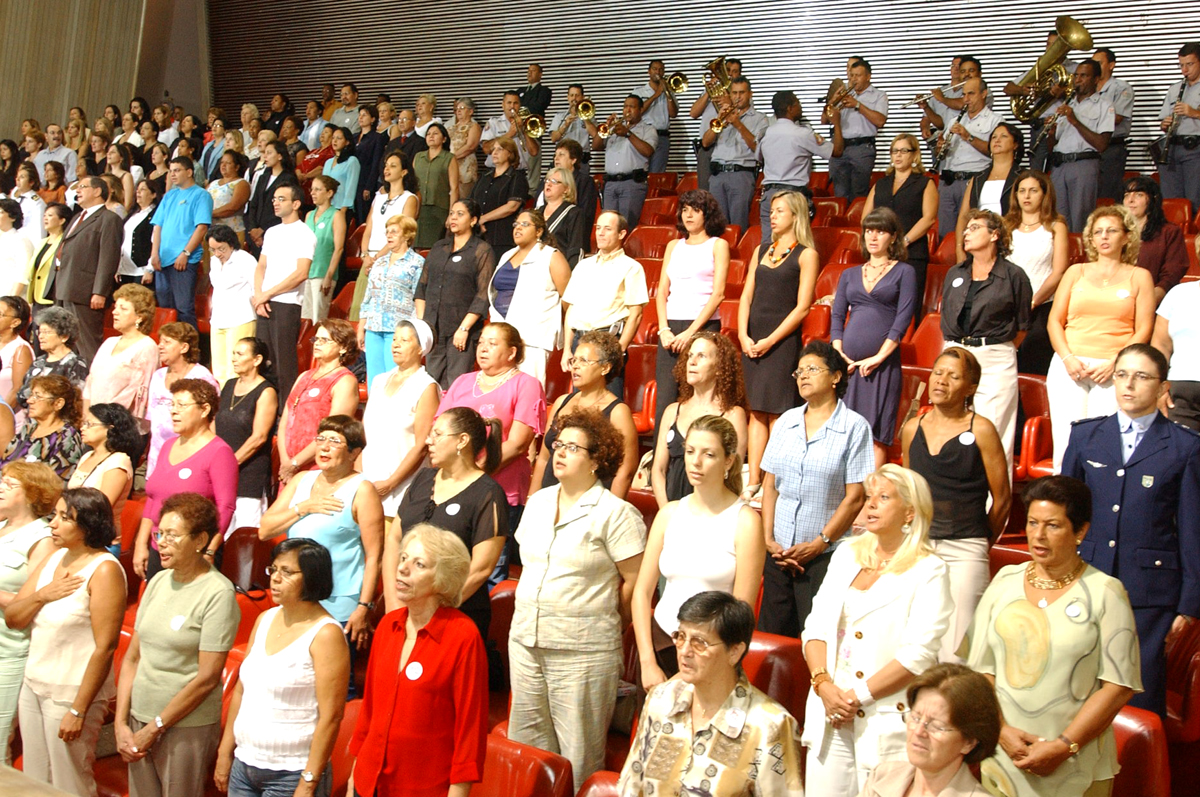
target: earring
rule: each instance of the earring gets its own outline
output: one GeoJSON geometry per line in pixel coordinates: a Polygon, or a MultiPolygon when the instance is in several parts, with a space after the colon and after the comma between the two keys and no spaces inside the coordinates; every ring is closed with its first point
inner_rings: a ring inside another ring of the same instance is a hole
{"type": "Polygon", "coordinates": [[[910,534],[912,530],[912,526],[910,522],[905,522],[902,526],[902,532],[906,535],[910,534]]]}

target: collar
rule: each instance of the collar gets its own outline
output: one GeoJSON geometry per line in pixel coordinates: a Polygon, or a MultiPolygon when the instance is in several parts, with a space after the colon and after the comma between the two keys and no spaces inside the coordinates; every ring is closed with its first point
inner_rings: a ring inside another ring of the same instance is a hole
{"type": "Polygon", "coordinates": [[[1135,418],[1130,416],[1120,409],[1118,409],[1116,414],[1120,431],[1123,434],[1133,431],[1143,434],[1149,429],[1158,413],[1157,409],[1150,412],[1145,415],[1135,418]]]}
{"type": "MultiPolygon", "coordinates": [[[[838,432],[845,432],[847,428],[847,422],[846,407],[843,399],[838,399],[837,404],[834,411],[827,422],[823,425],[822,430],[828,430],[838,432]]],[[[799,409],[794,421],[790,422],[785,428],[796,428],[803,425],[808,407],[805,403],[799,409]]]]}
{"type": "MultiPolygon", "coordinates": [[[[587,515],[597,506],[606,490],[603,484],[598,480],[560,517],[554,525],[559,527],[587,515]]],[[[558,494],[562,486],[555,485],[555,507],[557,507],[558,494]]]]}
{"type": "Polygon", "coordinates": [[[594,256],[597,263],[604,263],[609,262],[625,255],[623,247],[618,247],[611,252],[607,254],[599,252],[594,256]]]}
{"type": "MultiPolygon", "coordinates": [[[[426,625],[418,631],[418,638],[423,634],[427,635],[436,643],[440,642],[444,634],[449,618],[449,607],[443,606],[437,609],[426,625]]],[[[394,611],[393,630],[402,635],[406,633],[406,625],[408,614],[407,606],[394,611]]]]}
{"type": "MultiPolygon", "coordinates": [[[[740,672],[738,680],[734,688],[711,720],[710,725],[713,729],[732,739],[739,737],[745,726],[751,702],[752,688],[744,672],[740,672]]],[[[679,680],[670,712],[672,717],[682,716],[690,713],[694,695],[694,687],[679,680]]]]}

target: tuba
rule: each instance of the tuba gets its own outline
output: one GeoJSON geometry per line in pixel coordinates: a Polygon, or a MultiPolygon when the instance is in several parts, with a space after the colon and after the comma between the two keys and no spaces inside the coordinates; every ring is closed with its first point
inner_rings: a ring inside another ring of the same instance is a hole
{"type": "MultiPolygon", "coordinates": [[[[713,105],[717,106],[719,101],[728,95],[731,82],[725,63],[725,56],[721,56],[708,63],[704,68],[706,73],[704,80],[705,91],[713,105]]],[[[720,133],[726,125],[721,113],[710,122],[710,129],[715,133],[720,133]]]]}
{"type": "Polygon", "coordinates": [[[1065,88],[1072,84],[1072,76],[1062,64],[1070,50],[1087,50],[1093,47],[1091,35],[1082,24],[1068,16],[1059,16],[1054,26],[1059,38],[1048,47],[1032,68],[1015,83],[1022,88],[1032,89],[1031,93],[1013,97],[1011,101],[1011,109],[1015,117],[1023,122],[1028,122],[1040,116],[1054,99],[1052,91],[1065,88]]]}

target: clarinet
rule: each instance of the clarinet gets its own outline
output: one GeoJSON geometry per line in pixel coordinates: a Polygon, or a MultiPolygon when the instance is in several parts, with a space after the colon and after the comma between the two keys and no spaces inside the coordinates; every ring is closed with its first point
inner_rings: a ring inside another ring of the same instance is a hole
{"type": "MultiPolygon", "coordinates": [[[[1171,152],[1170,148],[1171,140],[1175,135],[1182,118],[1180,113],[1172,112],[1171,122],[1165,134],[1163,165],[1169,167],[1171,164],[1171,152]]],[[[1182,102],[1188,84],[1187,80],[1183,80],[1176,100],[1176,104],[1182,102]]]]}
{"type": "MultiPolygon", "coordinates": [[[[932,173],[937,174],[941,164],[948,152],[951,134],[948,128],[941,141],[936,147],[931,161],[930,170],[932,173]]],[[[965,103],[964,106],[956,118],[954,124],[950,125],[950,128],[960,123],[967,110],[965,103]]]]}

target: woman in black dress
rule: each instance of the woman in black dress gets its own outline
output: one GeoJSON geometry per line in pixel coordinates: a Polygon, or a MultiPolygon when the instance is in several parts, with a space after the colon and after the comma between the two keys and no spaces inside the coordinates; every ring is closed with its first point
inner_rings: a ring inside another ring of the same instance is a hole
{"type": "MultiPolygon", "coordinates": [[[[907,261],[916,274],[917,297],[923,297],[926,271],[929,260],[928,231],[936,224],[938,213],[938,196],[936,184],[923,172],[919,143],[915,136],[905,133],[893,139],[890,152],[890,165],[885,174],[872,188],[867,198],[863,213],[864,219],[874,208],[891,208],[897,216],[903,233],[902,239],[907,248],[907,261]]],[[[938,231],[943,235],[948,231],[938,231]]]]}
{"type": "Polygon", "coordinates": [[[597,408],[612,422],[625,441],[625,451],[622,464],[613,478],[603,483],[618,498],[625,499],[638,464],[638,437],[630,408],[607,387],[623,359],[624,354],[616,336],[606,330],[593,330],[581,336],[569,363],[572,380],[572,390],[555,401],[548,415],[542,449],[535,463],[531,481],[531,493],[558,483],[551,462],[553,446],[558,436],[560,425],[555,422],[576,411],[597,408]]]}
{"type": "Polygon", "coordinates": [[[887,462],[887,450],[894,440],[902,381],[899,345],[919,305],[915,272],[905,261],[906,254],[900,230],[902,225],[894,212],[887,208],[877,208],[863,219],[863,255],[869,259],[864,265],[843,271],[836,292],[831,315],[831,343],[847,361],[850,374],[845,401],[847,406],[867,419],[872,428],[876,468],[887,462]]]}
{"type": "Polygon", "coordinates": [[[225,534],[242,527],[257,527],[267,507],[267,498],[271,477],[271,434],[277,414],[278,394],[272,382],[262,374],[269,370],[268,349],[262,340],[252,337],[239,339],[233,350],[232,367],[236,377],[228,380],[222,389],[216,421],[216,433],[233,449],[239,468],[236,506],[231,525],[225,534]]]}
{"type": "Polygon", "coordinates": [[[813,301],[820,265],[810,226],[808,202],[804,195],[795,191],[780,191],[770,200],[771,244],[765,249],[756,246],[751,260],[758,265],[748,272],[739,303],[738,328],[746,390],[750,411],[748,422],[748,445],[749,482],[742,495],[748,501],[761,490],[761,460],[774,422],[780,414],[800,404],[795,381],[790,375],[799,359],[801,327],[813,301]]]}
{"type": "Polygon", "coordinates": [[[491,153],[495,167],[481,176],[473,189],[472,198],[479,203],[482,213],[479,221],[484,239],[499,253],[514,247],[512,225],[529,193],[528,179],[524,170],[519,168],[519,156],[516,144],[511,139],[504,137],[491,142],[491,153]]]}
{"type": "MultiPolygon", "coordinates": [[[[456,407],[448,410],[435,420],[427,442],[431,466],[417,473],[397,509],[397,522],[392,524],[385,539],[382,572],[392,574],[398,570],[403,532],[421,523],[428,523],[453,533],[461,539],[471,553],[470,569],[463,590],[460,610],[475,622],[483,639],[487,639],[491,610],[486,581],[498,562],[509,524],[507,499],[503,488],[488,475],[498,467],[501,459],[501,428],[498,419],[483,419],[473,408],[456,407]]],[[[401,606],[394,577],[383,580],[386,612],[391,612],[401,606]]]]}

